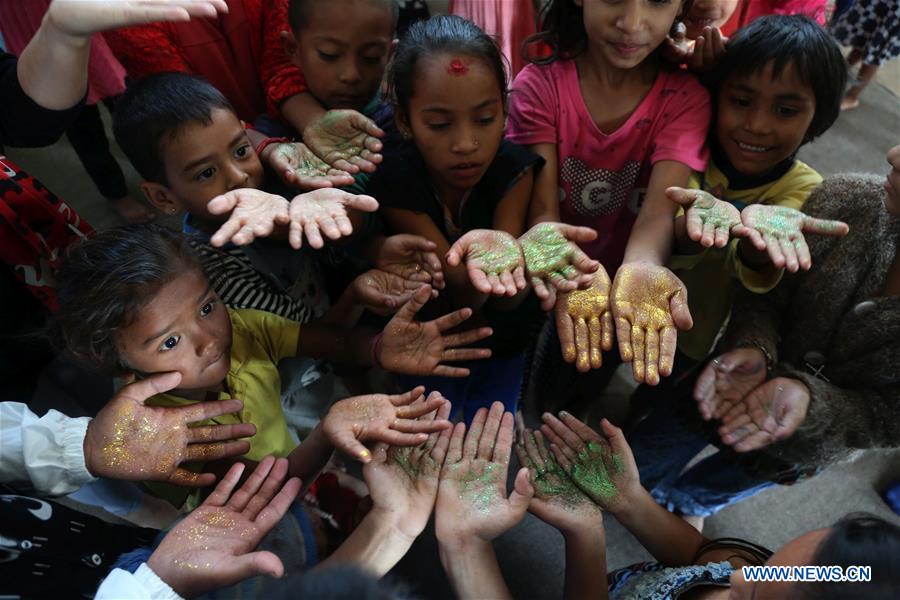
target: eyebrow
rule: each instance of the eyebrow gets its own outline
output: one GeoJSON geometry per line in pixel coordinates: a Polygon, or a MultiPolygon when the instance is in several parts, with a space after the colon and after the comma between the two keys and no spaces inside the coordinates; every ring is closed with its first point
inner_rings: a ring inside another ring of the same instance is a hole
{"type": "MultiPolygon", "coordinates": [[[[185,166],[184,171],[188,172],[205,163],[213,159],[215,155],[210,154],[190,162],[185,166]]],[[[242,128],[241,132],[234,136],[229,143],[229,147],[236,145],[240,140],[246,136],[246,132],[242,128]]]]}
{"type": "MultiPolygon", "coordinates": [[[[156,339],[162,336],[171,329],[174,325],[174,320],[164,328],[157,333],[150,335],[142,344],[143,348],[156,339]]],[[[207,287],[204,291],[199,297],[197,301],[197,304],[201,303],[209,294],[212,289],[211,283],[207,287]]]]}
{"type": "MultiPolygon", "coordinates": [[[[482,102],[475,106],[469,109],[475,111],[480,110],[500,101],[496,98],[490,98],[482,102]]],[[[432,107],[425,107],[422,112],[450,113],[455,111],[448,108],[437,106],[432,107]]]]}
{"type": "MultiPolygon", "coordinates": [[[[791,93],[777,95],[775,98],[781,101],[791,101],[805,103],[810,101],[809,97],[799,94],[791,93]]],[[[745,84],[733,83],[728,86],[738,91],[755,94],[760,93],[757,89],[745,84]]]]}

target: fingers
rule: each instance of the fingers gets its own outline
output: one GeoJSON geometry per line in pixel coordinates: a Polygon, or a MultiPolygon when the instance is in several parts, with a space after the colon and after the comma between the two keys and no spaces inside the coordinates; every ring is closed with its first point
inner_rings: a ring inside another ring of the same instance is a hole
{"type": "Polygon", "coordinates": [[[632,362],[634,355],[632,348],[631,329],[631,324],[626,318],[620,317],[615,319],[616,336],[618,341],[620,355],[623,362],[632,362]]]}
{"type": "Polygon", "coordinates": [[[361,195],[347,194],[344,198],[344,203],[346,207],[364,212],[374,212],[378,210],[379,206],[378,202],[374,197],[366,195],[361,195]]]}
{"type": "Polygon", "coordinates": [[[693,321],[688,304],[687,289],[681,281],[676,279],[679,289],[669,299],[669,308],[673,323],[677,329],[684,331],[691,329],[693,326],[693,321]]]}
{"type": "Polygon", "coordinates": [[[519,518],[523,517],[535,492],[534,487],[531,482],[527,468],[523,468],[518,471],[514,484],[514,488],[509,497],[509,505],[512,510],[519,518]]]}
{"type": "MultiPolygon", "coordinates": [[[[431,457],[438,466],[439,470],[444,463],[448,450],[451,438],[456,428],[452,427],[444,430],[437,436],[434,445],[431,449],[431,457]]],[[[446,402],[438,411],[436,418],[444,420],[448,419],[452,408],[450,402],[446,402]]],[[[435,434],[432,434],[431,438],[435,438],[435,434]]]]}
{"type": "Polygon", "coordinates": [[[566,411],[561,411],[559,414],[560,421],[579,438],[581,442],[585,443],[592,442],[599,442],[603,440],[597,433],[583,422],[566,411]]]}
{"type": "Polygon", "coordinates": [[[464,438],[466,438],[466,428],[465,423],[456,423],[453,429],[449,440],[444,464],[445,466],[457,463],[462,460],[463,452],[464,438]]]}
{"type": "MultiPolygon", "coordinates": [[[[377,126],[375,122],[358,111],[350,111],[350,123],[353,128],[370,136],[377,138],[384,138],[385,132],[377,126]]],[[[376,138],[372,150],[377,151],[381,149],[381,144],[376,138]]]]}
{"type": "MultiPolygon", "coordinates": [[[[490,460],[495,463],[502,465],[505,471],[510,459],[514,433],[514,418],[512,413],[504,411],[500,424],[495,443],[492,447],[493,451],[490,460]]],[[[498,402],[501,407],[503,411],[503,404],[498,402]]]]}
{"type": "Polygon", "coordinates": [[[776,268],[782,268],[785,266],[786,262],[781,246],[777,239],[770,235],[764,233],[763,238],[764,242],[771,261],[776,268]]]}
{"type": "Polygon", "coordinates": [[[441,362],[456,362],[472,360],[479,360],[488,358],[492,355],[490,349],[480,348],[452,348],[442,351],[441,362]]]}
{"type": "Polygon", "coordinates": [[[654,386],[659,383],[660,375],[660,337],[658,331],[649,328],[646,332],[645,345],[646,352],[645,375],[645,380],[648,385],[654,386]]]}
{"type": "Polygon", "coordinates": [[[465,253],[463,246],[458,239],[449,249],[446,255],[446,260],[449,266],[455,267],[459,265],[465,253]]]}
{"type": "Polygon", "coordinates": [[[271,471],[276,461],[274,456],[267,456],[261,460],[257,466],[242,486],[231,497],[227,505],[237,512],[242,512],[246,507],[252,498],[261,487],[271,471]]]}
{"type": "Polygon", "coordinates": [[[231,218],[224,223],[223,223],[210,239],[210,243],[215,247],[220,247],[226,244],[234,238],[237,233],[241,230],[242,225],[239,219],[231,218]]]}
{"type": "Polygon", "coordinates": [[[581,273],[586,274],[595,273],[600,267],[599,261],[592,259],[577,246],[572,246],[573,251],[570,257],[570,263],[581,273]]]}
{"type": "MultiPolygon", "coordinates": [[[[494,447],[498,443],[497,438],[498,432],[501,427],[501,422],[504,417],[504,408],[502,403],[498,402],[493,402],[489,410],[487,416],[477,447],[477,458],[481,458],[487,461],[491,461],[493,456],[494,447]]],[[[510,414],[510,433],[512,423],[510,414]]]]}
{"type": "Polygon", "coordinates": [[[556,224],[557,231],[563,235],[567,240],[577,242],[579,243],[592,241],[597,238],[597,233],[594,229],[587,227],[570,225],[561,223],[556,224]]]}
{"type": "Polygon", "coordinates": [[[521,288],[519,288],[513,276],[513,274],[508,271],[504,271],[499,274],[501,284],[505,290],[505,295],[511,297],[515,296],[521,288]]]}
{"type": "Polygon", "coordinates": [[[600,315],[601,335],[601,349],[604,351],[610,351],[613,347],[614,332],[615,330],[612,313],[610,310],[606,310],[600,315]]]}
{"type": "Polygon", "coordinates": [[[489,411],[483,407],[478,409],[469,427],[468,433],[466,434],[465,441],[463,448],[463,457],[473,459],[477,456],[478,446],[488,417],[489,411]]]}
{"type": "Polygon", "coordinates": [[[803,236],[800,236],[793,241],[794,247],[796,253],[799,266],[804,270],[808,270],[812,267],[812,262],[809,248],[803,236]]]}
{"type": "Polygon", "coordinates": [[[319,229],[318,223],[312,220],[306,220],[303,224],[303,232],[310,246],[315,249],[320,249],[325,245],[319,229]]]}
{"type": "Polygon", "coordinates": [[[577,353],[576,369],[581,372],[586,372],[590,370],[590,360],[589,356],[590,350],[590,346],[588,332],[588,326],[586,322],[583,318],[578,318],[575,322],[575,345],[577,353]]]}
{"type": "Polygon", "coordinates": [[[271,552],[267,551],[258,551],[242,555],[232,558],[233,562],[228,564],[228,570],[236,583],[252,577],[264,575],[274,578],[280,578],[284,573],[284,567],[281,559],[271,552]]]}
{"type": "Polygon", "coordinates": [[[712,222],[708,221],[702,224],[702,231],[700,239],[701,245],[708,248],[714,245],[716,228],[712,222]]]}
{"type": "Polygon", "coordinates": [[[698,190],[684,188],[675,186],[670,186],[665,191],[666,197],[671,201],[686,208],[690,207],[697,199],[699,192],[698,190]]]}
{"type": "Polygon", "coordinates": [[[659,338],[659,346],[658,375],[665,377],[671,375],[673,369],[675,353],[677,348],[677,332],[675,328],[669,327],[664,327],[661,332],[659,338]]]}
{"type": "Polygon", "coordinates": [[[431,296],[431,285],[423,285],[413,296],[407,303],[403,305],[397,313],[394,318],[404,321],[411,322],[414,320],[415,316],[427,302],[431,296]]]}
{"type": "Polygon", "coordinates": [[[198,474],[180,467],[177,467],[167,481],[173,484],[185,487],[207,487],[216,482],[216,476],[212,473],[208,473],[198,474]]]}
{"type": "MultiPolygon", "coordinates": [[[[550,413],[544,413],[542,416],[543,423],[549,428],[549,431],[541,428],[545,435],[554,443],[565,446],[577,453],[582,447],[584,443],[580,436],[559,419],[550,413]],[[550,436],[550,432],[554,433],[557,440],[550,436]]],[[[569,414],[561,412],[560,415],[569,414]]]]}
{"type": "Polygon", "coordinates": [[[600,319],[596,316],[592,316],[588,324],[589,342],[590,352],[589,356],[590,362],[590,368],[595,369],[599,369],[602,365],[602,328],[600,319]]]}
{"type": "MultiPolygon", "coordinates": [[[[563,358],[567,363],[571,364],[575,362],[577,354],[575,336],[575,327],[572,319],[568,313],[564,310],[557,310],[555,315],[558,337],[563,358]]],[[[559,302],[565,303],[565,299],[561,298],[559,302]]]]}
{"type": "Polygon", "coordinates": [[[645,382],[646,363],[645,362],[645,330],[641,327],[637,325],[632,325],[631,330],[632,353],[633,357],[632,366],[634,379],[638,382],[645,382]]]}
{"type": "Polygon", "coordinates": [[[269,503],[274,496],[281,488],[287,474],[288,466],[288,460],[285,458],[277,458],[270,472],[263,482],[262,486],[252,497],[243,512],[245,517],[252,521],[256,519],[259,514],[269,503]]]}
{"type": "Polygon", "coordinates": [[[235,439],[253,436],[256,432],[256,427],[251,423],[243,423],[241,424],[228,424],[201,426],[187,428],[187,437],[188,443],[209,442],[215,442],[235,439]]]}
{"type": "MultiPolygon", "coordinates": [[[[377,432],[377,438],[379,442],[395,447],[413,447],[423,445],[428,439],[428,433],[406,432],[400,430],[398,426],[393,429],[382,429],[377,432]]],[[[437,430],[433,426],[427,431],[429,432],[437,430]]],[[[410,423],[419,423],[417,420],[410,423]]],[[[450,425],[448,421],[447,425],[450,425]]]]}
{"type": "Polygon", "coordinates": [[[838,237],[846,235],[849,231],[849,225],[841,221],[820,219],[808,216],[804,216],[802,224],[802,232],[807,233],[838,237]]]}
{"type": "Polygon", "coordinates": [[[725,247],[728,243],[730,236],[730,229],[726,226],[720,226],[716,227],[714,237],[714,245],[719,248],[725,247]]]}
{"type": "Polygon", "coordinates": [[[786,238],[777,239],[785,259],[785,268],[790,272],[796,272],[799,268],[799,263],[796,251],[793,243],[790,239],[786,238]]]}
{"type": "Polygon", "coordinates": [[[184,458],[185,461],[202,461],[204,462],[216,460],[227,457],[241,455],[249,451],[251,444],[247,441],[232,441],[234,442],[203,443],[191,444],[186,447],[184,458]]]}
{"type": "MultiPolygon", "coordinates": [[[[127,385],[120,390],[115,398],[126,399],[142,405],[151,397],[172,390],[180,384],[182,378],[180,372],[168,372],[151,375],[146,378],[127,385]]],[[[185,422],[201,420],[211,417],[203,416],[196,418],[188,418],[197,413],[202,413],[206,410],[213,411],[217,408],[214,404],[223,404],[223,401],[195,404],[175,412],[181,412],[185,422]],[[203,404],[207,405],[202,410],[198,410],[203,404]]],[[[242,404],[236,409],[232,408],[228,412],[233,412],[242,408],[242,404]]],[[[218,416],[225,413],[221,412],[213,416],[218,416]]],[[[233,407],[233,403],[226,406],[233,407]]]]}
{"type": "Polygon", "coordinates": [[[695,384],[694,391],[694,398],[697,402],[699,411],[703,419],[707,421],[712,417],[713,407],[713,398],[716,375],[716,368],[720,359],[716,358],[709,362],[699,376],[695,384]]]}
{"type": "MultiPolygon", "coordinates": [[[[169,414],[179,414],[183,423],[189,423],[211,419],[226,414],[239,412],[243,407],[243,401],[236,399],[206,401],[182,407],[170,407],[155,409],[161,410],[169,414]]],[[[136,397],[137,393],[143,394],[147,386],[141,388],[135,387],[150,382],[156,375],[137,383],[128,386],[122,390],[128,390],[131,397],[136,397]]],[[[165,382],[167,384],[176,380],[172,379],[165,382]]],[[[181,377],[178,373],[177,381],[180,382],[181,377]]]]}
{"type": "Polygon", "coordinates": [[[239,481],[246,465],[239,462],[232,465],[219,483],[202,504],[208,506],[220,507],[225,505],[233,490],[239,481]]]}
{"type": "Polygon", "coordinates": [[[613,452],[626,458],[628,463],[633,462],[632,451],[624,435],[623,431],[604,418],[600,423],[602,431],[613,452]]]}
{"type": "Polygon", "coordinates": [[[524,454],[529,462],[521,461],[523,465],[531,465],[536,469],[539,474],[546,470],[544,463],[544,459],[539,452],[535,432],[528,430],[524,433],[524,438],[522,446],[524,454]]]}
{"type": "MultiPolygon", "coordinates": [[[[420,385],[404,393],[387,396],[389,401],[393,406],[400,407],[407,406],[420,399],[424,393],[425,387],[420,385]]],[[[434,407],[429,410],[420,414],[425,414],[438,407],[434,407]]],[[[429,395],[428,401],[433,400],[433,396],[429,395]]],[[[409,419],[413,417],[405,417],[409,419]]],[[[398,416],[400,412],[398,411],[398,416]]],[[[417,417],[421,415],[416,415],[417,417]]]]}
{"type": "Polygon", "coordinates": [[[443,332],[454,328],[470,318],[472,314],[472,310],[468,308],[463,308],[444,315],[433,320],[432,323],[437,327],[439,331],[443,332]]]}

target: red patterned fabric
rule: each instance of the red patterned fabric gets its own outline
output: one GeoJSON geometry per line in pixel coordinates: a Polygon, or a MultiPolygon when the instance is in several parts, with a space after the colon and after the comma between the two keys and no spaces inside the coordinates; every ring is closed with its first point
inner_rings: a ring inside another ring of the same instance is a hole
{"type": "Polygon", "coordinates": [[[10,266],[16,276],[35,298],[52,312],[58,307],[54,286],[54,272],[58,267],[65,249],[68,245],[93,233],[93,229],[71,208],[37,180],[10,161],[7,157],[0,155],[0,261],[10,266]]]}
{"type": "Polygon", "coordinates": [[[230,12],[215,19],[195,19],[185,23],[163,23],[117,30],[105,34],[106,40],[131,77],[136,77],[159,72],[174,71],[199,75],[207,79],[225,95],[234,106],[240,118],[249,121],[266,112],[278,117],[280,102],[307,89],[301,71],[287,59],[279,34],[289,30],[287,15],[288,0],[227,0],[230,12]]]}

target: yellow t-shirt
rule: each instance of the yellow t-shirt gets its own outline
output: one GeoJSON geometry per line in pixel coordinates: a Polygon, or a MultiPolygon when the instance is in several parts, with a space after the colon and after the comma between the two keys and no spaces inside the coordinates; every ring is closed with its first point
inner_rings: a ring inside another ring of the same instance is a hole
{"type": "MultiPolygon", "coordinates": [[[[725,248],[710,248],[693,255],[672,255],[669,266],[687,286],[688,302],[694,322],[692,330],[678,333],[678,350],[696,361],[704,359],[709,353],[730,312],[736,290],[735,279],[748,290],[758,293],[766,293],[776,286],[784,272],[770,266],[757,271],[742,262],[738,250],[739,240],[733,238],[725,248]]],[[[705,173],[693,173],[688,186],[694,189],[702,189],[723,200],[729,201],[740,210],[749,204],[759,203],[801,209],[808,196],[822,180],[818,172],[797,159],[787,173],[777,180],[754,188],[731,190],[726,177],[711,160],[705,173]]]]}
{"type": "MultiPolygon", "coordinates": [[[[202,422],[206,424],[224,424],[253,423],[258,430],[250,440],[251,448],[244,457],[257,462],[269,454],[285,458],[297,445],[290,433],[280,403],[281,382],[277,366],[281,359],[295,356],[301,324],[271,313],[249,309],[228,309],[232,325],[231,365],[226,379],[228,392],[219,392],[218,399],[239,398],[245,405],[239,414],[227,414],[202,422]]],[[[182,505],[190,490],[164,484],[149,484],[150,488],[176,505],[182,505]]],[[[149,399],[147,403],[156,406],[183,406],[198,402],[167,394],[159,394],[149,399]]]]}

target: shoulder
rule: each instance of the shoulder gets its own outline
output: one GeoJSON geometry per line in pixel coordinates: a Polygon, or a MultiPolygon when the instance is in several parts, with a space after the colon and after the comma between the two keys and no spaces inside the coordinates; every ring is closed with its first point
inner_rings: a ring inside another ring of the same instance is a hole
{"type": "Polygon", "coordinates": [[[877,218],[883,210],[882,201],[884,193],[882,185],[883,177],[869,174],[841,174],[827,177],[814,190],[804,206],[804,212],[814,217],[839,219],[849,223],[870,221],[877,218]]]}
{"type": "Polygon", "coordinates": [[[567,84],[567,76],[572,72],[572,60],[558,60],[548,64],[540,65],[532,63],[525,66],[515,78],[510,87],[512,92],[521,91],[554,90],[563,87],[567,84]]]}
{"type": "Polygon", "coordinates": [[[693,107],[709,104],[710,100],[710,93],[693,74],[681,70],[675,71],[664,70],[660,72],[658,84],[654,87],[658,100],[672,105],[689,105],[693,107]]]}
{"type": "Polygon", "coordinates": [[[229,308],[228,311],[234,332],[240,332],[247,335],[253,335],[259,332],[268,331],[274,328],[286,326],[293,322],[270,312],[253,309],[240,308],[242,309],[229,308]]]}

